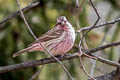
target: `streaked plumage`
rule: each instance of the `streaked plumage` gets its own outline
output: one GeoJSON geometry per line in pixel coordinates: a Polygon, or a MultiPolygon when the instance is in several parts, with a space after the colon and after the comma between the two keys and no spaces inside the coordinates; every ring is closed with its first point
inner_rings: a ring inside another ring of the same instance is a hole
{"type": "MultiPolygon", "coordinates": [[[[50,30],[39,38],[38,39],[48,51],[54,55],[63,55],[67,52],[73,47],[75,40],[75,31],[71,24],[68,22],[65,16],[61,16],[57,18],[57,23],[54,28],[50,30]]],[[[44,53],[44,50],[41,46],[38,41],[36,41],[34,42],[29,45],[28,44],[28,48],[26,48],[17,52],[12,56],[15,57],[21,54],[22,53],[26,52],[39,51],[43,51],[44,53]]]]}

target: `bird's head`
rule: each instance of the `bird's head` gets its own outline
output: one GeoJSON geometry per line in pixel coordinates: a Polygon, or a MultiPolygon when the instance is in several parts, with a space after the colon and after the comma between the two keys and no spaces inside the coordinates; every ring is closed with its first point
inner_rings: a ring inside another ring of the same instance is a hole
{"type": "Polygon", "coordinates": [[[57,18],[57,23],[63,25],[65,25],[67,21],[66,17],[65,16],[61,16],[57,18]]]}
{"type": "Polygon", "coordinates": [[[57,23],[56,28],[57,28],[61,30],[69,31],[72,30],[73,31],[74,30],[72,26],[68,21],[65,16],[61,16],[57,18],[57,23]]]}

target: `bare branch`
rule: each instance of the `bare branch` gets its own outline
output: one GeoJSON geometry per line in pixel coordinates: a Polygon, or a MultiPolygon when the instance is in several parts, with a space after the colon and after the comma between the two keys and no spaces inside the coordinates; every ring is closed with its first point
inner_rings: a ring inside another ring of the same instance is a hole
{"type": "Polygon", "coordinates": [[[79,56],[80,64],[81,64],[81,68],[87,76],[91,78],[91,80],[95,80],[95,78],[90,75],[89,74],[86,70],[82,62],[81,56],[79,56]]]}
{"type": "MultiPolygon", "coordinates": [[[[0,67],[0,73],[3,73],[11,71],[18,70],[26,68],[34,67],[40,65],[48,64],[58,62],[53,58],[46,58],[44,59],[37,60],[26,62],[25,62],[17,64],[7,65],[9,66],[4,66],[0,67]]],[[[115,46],[119,46],[120,44],[120,42],[116,42],[112,43],[98,47],[99,48],[95,48],[85,51],[86,54],[94,56],[90,53],[93,53],[101,50],[115,46]]],[[[112,61],[99,57],[97,57],[97,60],[103,63],[105,63],[112,66],[119,67],[120,67],[120,64],[116,62],[112,61]]],[[[58,58],[60,61],[74,59],[74,58],[78,58],[78,53],[74,53],[72,54],[71,54],[61,57],[58,58]]]]}
{"type": "Polygon", "coordinates": [[[94,2],[93,4],[92,0],[89,0],[93,8],[94,9],[96,14],[98,18],[97,19],[92,27],[90,27],[88,31],[82,35],[81,40],[79,42],[79,53],[82,53],[80,55],[84,54],[83,53],[81,49],[82,45],[82,41],[83,39],[88,33],[89,32],[95,27],[100,19],[99,13],[98,12],[95,6],[94,7],[94,2]]]}
{"type": "Polygon", "coordinates": [[[92,1],[93,0],[89,0],[97,16],[97,19],[93,26],[90,28],[89,29],[84,35],[83,33],[83,37],[87,35],[85,34],[89,34],[87,33],[90,32],[97,24],[101,17],[100,16],[97,10],[97,9],[92,1]]]}
{"type": "Polygon", "coordinates": [[[39,74],[40,76],[41,71],[43,70],[44,66],[41,66],[39,70],[32,75],[29,80],[35,80],[35,79],[39,74]]]}
{"type": "MultiPolygon", "coordinates": [[[[11,19],[17,16],[18,15],[20,15],[20,10],[17,11],[10,15],[6,18],[1,21],[0,22],[0,27],[1,29],[2,25],[9,21],[11,19]]],[[[119,18],[109,21],[104,22],[99,24],[94,27],[95,28],[103,27],[107,25],[116,24],[114,23],[120,22],[120,18],[119,18]]],[[[23,12],[27,12],[27,11],[31,10],[31,9],[36,7],[39,6],[40,2],[34,2],[36,3],[32,3],[27,6],[23,8],[22,9],[23,12]]],[[[92,26],[87,26],[89,27],[85,27],[78,30],[75,32],[79,32],[77,33],[89,30],[92,26]]],[[[109,26],[108,25],[108,27],[109,27],[109,26]]]]}
{"type": "Polygon", "coordinates": [[[90,29],[89,27],[89,30],[83,34],[80,41],[79,42],[79,52],[80,56],[79,54],[80,62],[81,66],[82,65],[82,68],[86,75],[92,79],[92,80],[96,80],[90,75],[89,75],[82,64],[81,60],[81,55],[85,54],[82,52],[82,42],[84,38],[88,33],[89,32],[95,27],[100,19],[100,16],[97,10],[97,9],[92,1],[93,0],[89,0],[97,16],[97,19],[94,24],[90,29]]]}
{"type": "MultiPolygon", "coordinates": [[[[120,67],[117,67],[117,69],[112,71],[111,73],[108,73],[101,76],[96,77],[95,79],[98,80],[120,80],[120,67]]],[[[120,62],[120,58],[118,62],[119,64],[120,62]]],[[[90,78],[89,80],[91,80],[90,78]]]]}
{"type": "MultiPolygon", "coordinates": [[[[119,18],[109,21],[104,22],[99,24],[94,27],[95,28],[103,27],[107,25],[116,24],[114,23],[120,22],[120,16],[119,18]]],[[[89,27],[80,28],[82,29],[76,31],[79,32],[77,33],[89,30],[92,26],[87,26],[89,27]]],[[[107,27],[109,27],[108,25],[107,27]]]]}
{"type": "Polygon", "coordinates": [[[89,54],[95,52],[102,50],[106,48],[112,47],[120,45],[120,42],[112,42],[114,43],[110,43],[106,45],[95,48],[85,51],[85,53],[89,54]]]}
{"type": "MultiPolygon", "coordinates": [[[[17,11],[10,15],[6,18],[1,21],[0,20],[0,27],[3,27],[1,25],[2,25],[7,22],[11,19],[17,16],[18,15],[20,15],[20,10],[17,11]]],[[[22,9],[23,12],[27,12],[27,11],[31,10],[31,9],[36,7],[39,6],[40,2],[35,2],[33,3],[32,3],[22,9]]]]}
{"type": "MultiPolygon", "coordinates": [[[[91,65],[90,75],[93,76],[96,65],[97,60],[96,62],[96,60],[91,60],[92,66],[91,65]]],[[[106,32],[103,38],[98,46],[102,45],[104,42],[106,38],[107,34],[107,32],[106,32]]],[[[97,56],[100,56],[100,52],[98,52],[94,54],[97,56]]]]}

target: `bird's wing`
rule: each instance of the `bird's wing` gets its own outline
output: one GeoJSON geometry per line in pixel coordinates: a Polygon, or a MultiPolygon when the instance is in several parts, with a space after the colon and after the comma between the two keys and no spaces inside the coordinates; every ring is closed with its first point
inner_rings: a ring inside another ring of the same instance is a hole
{"type": "MultiPolygon", "coordinates": [[[[38,39],[40,42],[44,42],[57,38],[61,36],[64,31],[63,30],[59,30],[51,29],[51,30],[44,34],[40,37],[38,39]]],[[[28,45],[28,47],[36,43],[38,43],[38,41],[37,40],[32,43],[28,45]]]]}

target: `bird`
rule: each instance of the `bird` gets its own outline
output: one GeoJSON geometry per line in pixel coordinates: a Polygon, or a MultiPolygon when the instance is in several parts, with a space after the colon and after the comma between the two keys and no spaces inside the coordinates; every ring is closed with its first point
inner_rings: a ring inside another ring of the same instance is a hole
{"type": "Polygon", "coordinates": [[[21,54],[27,52],[40,51],[45,52],[44,48],[42,47],[44,46],[51,54],[55,56],[60,55],[64,55],[70,50],[71,50],[74,45],[76,35],[75,37],[75,30],[65,16],[59,16],[56,21],[56,23],[55,27],[50,30],[38,38],[38,40],[34,41],[34,42],[28,45],[28,47],[19,51],[14,53],[13,56],[13,58],[20,55],[21,54]],[[39,43],[40,41],[41,43],[41,44],[39,43]],[[43,46],[41,46],[42,43],[43,46]]]}

